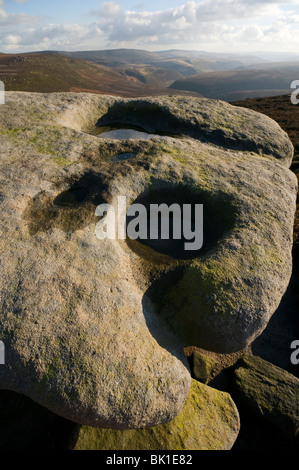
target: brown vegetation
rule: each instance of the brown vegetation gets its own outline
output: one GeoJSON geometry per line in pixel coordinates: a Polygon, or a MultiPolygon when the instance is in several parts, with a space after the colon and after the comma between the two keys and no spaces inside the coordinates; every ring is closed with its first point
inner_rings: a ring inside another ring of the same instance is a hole
{"type": "Polygon", "coordinates": [[[60,92],[85,92],[111,95],[125,97],[134,97],[154,95],[190,95],[201,96],[196,93],[185,91],[171,90],[166,87],[177,77],[173,71],[161,70],[151,66],[121,67],[117,68],[107,66],[84,60],[51,53],[30,53],[21,55],[11,54],[0,54],[0,80],[4,81],[6,91],[39,92],[43,93],[60,92]]]}

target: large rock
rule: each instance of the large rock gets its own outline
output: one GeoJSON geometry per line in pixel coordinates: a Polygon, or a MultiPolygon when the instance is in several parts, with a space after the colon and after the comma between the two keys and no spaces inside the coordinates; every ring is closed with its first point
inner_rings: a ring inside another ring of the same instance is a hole
{"type": "Polygon", "coordinates": [[[88,94],[34,94],[6,93],[6,104],[1,106],[0,123],[1,149],[1,216],[0,237],[1,295],[0,338],[5,344],[6,366],[0,366],[0,387],[21,393],[65,418],[87,425],[119,429],[138,428],[166,423],[179,414],[189,393],[191,378],[183,347],[191,345],[224,353],[242,350],[263,331],[285,292],[291,273],[292,229],[296,195],[296,178],[288,169],[293,152],[289,139],[276,123],[265,116],[220,102],[193,98],[165,97],[131,100],[88,94]],[[118,196],[127,196],[127,206],[137,201],[147,206],[153,202],[204,204],[204,244],[202,250],[186,254],[176,240],[158,240],[154,248],[132,240],[98,240],[95,231],[99,218],[95,216],[95,208],[104,201],[115,205],[118,196]],[[97,120],[101,124],[120,123],[171,134],[184,134],[184,138],[156,137],[151,140],[104,140],[94,135],[97,120]],[[136,156],[125,161],[129,153],[136,156]]]}
{"type": "Polygon", "coordinates": [[[239,415],[236,407],[229,394],[219,391],[193,380],[188,398],[180,414],[169,423],[150,428],[119,431],[115,430],[99,429],[83,426],[80,431],[74,450],[231,450],[238,436],[240,425],[239,415]]]}
{"type": "Polygon", "coordinates": [[[264,421],[281,433],[288,439],[299,441],[299,379],[286,371],[258,357],[252,356],[245,356],[238,361],[233,370],[233,380],[234,394],[238,404],[248,411],[251,415],[255,415],[257,419],[264,421]]]}

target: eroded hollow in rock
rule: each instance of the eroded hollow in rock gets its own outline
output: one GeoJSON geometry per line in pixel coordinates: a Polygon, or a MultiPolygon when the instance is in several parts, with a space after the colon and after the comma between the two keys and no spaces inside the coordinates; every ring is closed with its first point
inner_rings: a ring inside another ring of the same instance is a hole
{"type": "Polygon", "coordinates": [[[97,223],[98,219],[95,215],[95,208],[99,205],[105,202],[105,193],[107,186],[102,175],[89,171],[80,176],[75,180],[69,180],[69,188],[58,193],[54,198],[46,192],[42,191],[36,195],[28,205],[23,215],[24,220],[27,222],[30,233],[35,234],[39,232],[44,232],[54,228],[58,228],[66,232],[74,232],[87,226],[93,223],[97,223]]]}
{"type": "MultiPolygon", "coordinates": [[[[153,134],[157,137],[166,136],[174,138],[190,138],[230,149],[254,152],[258,154],[273,155],[280,159],[281,154],[266,142],[258,142],[251,132],[240,132],[240,120],[236,111],[230,110],[233,114],[230,118],[229,110],[218,104],[214,110],[209,109],[209,104],[201,109],[199,104],[198,116],[190,109],[190,117],[186,118],[188,101],[182,103],[178,101],[176,105],[166,104],[162,101],[156,102],[145,99],[137,99],[118,101],[111,104],[104,114],[89,128],[82,128],[83,132],[93,135],[103,132],[106,128],[123,130],[128,129],[147,133],[147,139],[153,138],[153,134]],[[178,106],[186,107],[186,113],[181,113],[178,106]],[[227,119],[232,120],[229,130],[225,123],[227,119]],[[225,114],[222,123],[219,117],[222,112],[225,114]]],[[[136,138],[129,134],[119,138],[126,139],[136,138]]],[[[118,138],[109,133],[105,138],[118,138]]]]}
{"type": "Polygon", "coordinates": [[[213,193],[199,189],[195,189],[182,185],[175,185],[168,187],[154,189],[141,194],[134,202],[136,209],[140,203],[146,210],[142,215],[137,211],[135,215],[128,215],[126,220],[127,232],[127,245],[140,256],[148,260],[157,259],[157,254],[178,260],[186,260],[196,258],[203,255],[214,248],[234,226],[236,210],[231,197],[221,192],[213,193]],[[151,227],[158,224],[157,236],[152,237],[151,227]],[[131,235],[132,229],[136,228],[136,232],[139,236],[134,240],[131,235]],[[199,205],[202,205],[203,214],[201,219],[199,205]],[[177,231],[178,223],[180,228],[180,238],[177,231]],[[157,209],[157,205],[160,210],[164,207],[164,213],[157,209]],[[164,231],[162,236],[162,224],[164,224],[164,231]]]}
{"type": "Polygon", "coordinates": [[[121,124],[115,124],[110,126],[102,126],[98,127],[98,126],[94,129],[93,134],[100,138],[109,139],[123,140],[128,139],[136,139],[147,140],[155,137],[159,137],[160,134],[153,133],[145,131],[143,128],[135,127],[127,127],[121,124]]]}
{"type": "Polygon", "coordinates": [[[89,192],[87,188],[79,186],[74,187],[67,189],[69,190],[64,191],[57,196],[54,200],[53,204],[57,207],[67,207],[76,206],[82,203],[87,199],[89,192]]]}
{"type": "Polygon", "coordinates": [[[180,122],[165,108],[161,105],[143,100],[138,101],[120,102],[114,103],[105,114],[100,117],[94,126],[83,130],[87,133],[101,138],[122,140],[129,139],[150,140],[149,139],[165,137],[182,138],[184,133],[180,122]]]}

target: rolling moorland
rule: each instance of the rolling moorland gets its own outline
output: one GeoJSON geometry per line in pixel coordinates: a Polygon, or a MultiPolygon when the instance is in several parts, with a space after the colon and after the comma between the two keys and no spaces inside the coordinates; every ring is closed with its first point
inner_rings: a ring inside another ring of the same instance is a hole
{"type": "Polygon", "coordinates": [[[154,52],[132,49],[115,49],[117,50],[66,52],[54,52],[60,55],[91,61],[95,63],[112,67],[116,67],[127,66],[128,64],[135,65],[145,65],[160,69],[175,71],[182,76],[189,76],[201,72],[210,72],[226,70],[230,70],[235,68],[249,65],[255,63],[265,63],[260,57],[234,54],[213,54],[205,52],[176,50],[154,52]]]}
{"type": "Polygon", "coordinates": [[[238,58],[197,58],[189,58],[174,52],[166,53],[153,53],[145,51],[131,50],[117,50],[113,51],[90,51],[73,53],[48,51],[39,53],[29,53],[18,55],[0,54],[0,77],[8,91],[57,92],[69,91],[74,92],[87,92],[102,93],[121,96],[138,96],[166,94],[174,94],[199,95],[189,91],[180,91],[167,89],[174,81],[202,71],[224,70],[251,62],[259,59],[254,57],[246,59],[238,58]]]}
{"type": "Polygon", "coordinates": [[[208,98],[218,99],[231,102],[231,101],[242,100],[249,98],[272,96],[286,94],[289,92],[291,83],[299,75],[299,62],[294,63],[275,63],[250,66],[239,69],[227,71],[203,73],[175,81],[169,88],[174,89],[185,90],[197,92],[208,98]]]}
{"type": "MultiPolygon", "coordinates": [[[[172,81],[189,82],[196,79],[187,75],[188,66],[184,58],[177,59],[178,52],[173,51],[173,57],[160,57],[160,63],[150,52],[147,63],[141,53],[139,60],[133,53],[130,59],[118,53],[109,60],[109,54],[102,53],[101,59],[91,54],[83,58],[69,54],[43,53],[12,55],[0,54],[0,79],[4,81],[7,90],[42,92],[77,91],[110,94],[127,97],[166,94],[181,94],[212,97],[229,101],[236,106],[246,107],[267,115],[279,123],[288,134],[295,148],[295,153],[291,170],[299,177],[299,107],[291,104],[289,87],[291,82],[299,77],[299,64],[276,64],[276,66],[262,64],[258,66],[234,64],[239,70],[232,71],[225,69],[220,71],[208,70],[208,67],[219,67],[219,62],[211,60],[204,74],[200,75],[205,85],[199,93],[193,89],[173,89],[172,81]],[[255,99],[245,99],[254,95],[255,99]]],[[[22,397],[15,397],[10,406],[0,410],[4,418],[4,422],[11,424],[13,438],[11,446],[31,447],[33,440],[36,448],[43,447],[45,441],[53,448],[69,447],[69,442],[74,439],[76,431],[72,423],[50,413],[22,397]],[[28,442],[19,443],[23,428],[26,428],[28,442]]],[[[298,323],[295,319],[294,310],[298,304],[299,280],[299,206],[297,202],[297,211],[294,230],[293,267],[293,274],[289,288],[278,310],[262,335],[254,343],[252,349],[253,353],[283,368],[286,357],[281,356],[280,345],[283,349],[298,332],[298,323]]],[[[265,436],[253,426],[246,435],[241,433],[235,447],[235,450],[260,446],[263,450],[265,436]]],[[[290,371],[298,377],[298,367],[290,371]]],[[[189,70],[194,74],[194,62],[189,70]]],[[[3,397],[10,392],[1,392],[3,397]]]]}
{"type": "Polygon", "coordinates": [[[57,92],[69,91],[74,92],[90,92],[115,95],[125,97],[149,96],[166,94],[200,96],[228,101],[234,101],[253,97],[281,95],[288,93],[290,84],[299,72],[299,62],[268,62],[255,56],[246,56],[230,54],[215,54],[192,51],[169,51],[153,52],[138,50],[111,50],[107,51],[90,51],[68,52],[47,51],[21,54],[0,54],[0,77],[8,91],[57,92]]]}
{"type": "MultiPolygon", "coordinates": [[[[149,94],[165,94],[167,85],[172,82],[174,73],[170,71],[143,66],[134,71],[124,67],[115,68],[75,58],[49,53],[35,54],[10,55],[0,54],[0,78],[4,83],[7,91],[26,91],[47,93],[68,91],[73,92],[87,92],[108,94],[122,96],[143,96],[149,94]]],[[[172,94],[178,94],[175,89],[172,94]]],[[[185,94],[195,94],[186,91],[185,94]]]]}

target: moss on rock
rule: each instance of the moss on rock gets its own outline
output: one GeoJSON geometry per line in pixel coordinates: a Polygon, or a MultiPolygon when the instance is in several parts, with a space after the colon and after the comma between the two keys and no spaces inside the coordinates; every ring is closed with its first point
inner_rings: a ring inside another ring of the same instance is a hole
{"type": "Polygon", "coordinates": [[[216,366],[217,362],[211,357],[201,352],[197,351],[193,351],[190,357],[191,365],[191,372],[193,377],[197,380],[205,384],[207,384],[212,373],[216,366]]]}
{"type": "Polygon", "coordinates": [[[240,423],[237,409],[229,394],[218,391],[193,380],[188,398],[180,414],[169,423],[148,428],[119,431],[108,429],[99,429],[83,426],[80,431],[75,450],[230,450],[238,436],[240,423]]]}

